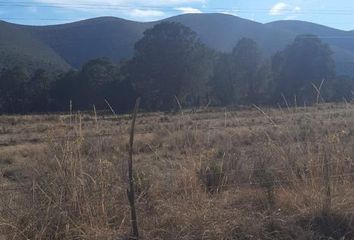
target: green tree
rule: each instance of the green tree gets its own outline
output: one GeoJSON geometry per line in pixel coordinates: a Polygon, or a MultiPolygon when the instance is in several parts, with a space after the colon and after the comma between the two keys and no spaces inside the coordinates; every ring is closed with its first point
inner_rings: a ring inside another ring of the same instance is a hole
{"type": "Polygon", "coordinates": [[[15,68],[4,70],[2,71],[0,79],[0,112],[5,113],[24,113],[28,111],[28,102],[26,89],[26,85],[29,80],[29,75],[25,69],[21,67],[13,67],[15,68]]]}
{"type": "Polygon", "coordinates": [[[215,62],[214,70],[214,74],[212,82],[213,94],[215,98],[216,104],[221,105],[227,105],[236,104],[237,100],[236,81],[236,67],[234,55],[225,53],[220,53],[217,58],[215,62]]]}
{"type": "MultiPolygon", "coordinates": [[[[276,78],[276,100],[280,101],[283,95],[290,104],[296,100],[296,104],[312,104],[316,99],[317,93],[315,87],[318,88],[323,80],[328,84],[335,75],[335,66],[330,48],[317,37],[313,35],[301,35],[296,37],[295,41],[284,50],[278,53],[273,57],[272,66],[273,71],[276,78]]],[[[326,96],[325,92],[321,95],[326,96]]],[[[321,89],[325,90],[326,86],[321,89]]]]}
{"type": "Polygon", "coordinates": [[[71,100],[76,110],[77,108],[76,104],[78,97],[79,99],[78,93],[79,89],[78,84],[78,71],[71,70],[63,74],[60,74],[51,85],[50,92],[50,97],[52,100],[51,104],[50,109],[54,111],[69,111],[70,105],[71,100]]]}
{"type": "Polygon", "coordinates": [[[117,66],[107,59],[102,58],[98,59],[95,59],[88,62],[84,65],[78,74],[77,79],[77,92],[75,100],[78,105],[79,109],[92,109],[92,105],[95,104],[97,108],[102,108],[106,107],[105,99],[107,98],[105,91],[107,85],[115,81],[119,75],[117,66]]]}
{"type": "Polygon", "coordinates": [[[52,76],[49,73],[42,69],[39,69],[35,71],[33,75],[29,80],[26,85],[26,89],[28,101],[28,111],[33,112],[45,112],[49,111],[49,107],[50,97],[49,92],[50,88],[50,84],[52,76]]]}
{"type": "Polygon", "coordinates": [[[73,108],[77,110],[92,110],[93,105],[95,105],[97,109],[108,109],[105,100],[109,101],[110,105],[114,108],[116,112],[124,112],[129,111],[133,107],[136,95],[130,82],[124,79],[120,70],[122,64],[115,64],[106,59],[96,59],[88,62],[78,71],[70,71],[64,74],[60,75],[52,85],[50,92],[52,100],[51,109],[55,110],[64,111],[69,110],[70,101],[72,101],[73,108]]]}
{"type": "Polygon", "coordinates": [[[221,54],[216,63],[214,74],[213,85],[215,94],[222,105],[237,104],[241,104],[262,103],[266,101],[271,81],[271,75],[270,64],[262,58],[261,53],[255,41],[247,38],[243,38],[238,43],[231,54],[221,54]]]}
{"type": "Polygon", "coordinates": [[[330,84],[330,93],[331,97],[330,100],[333,101],[352,101],[354,97],[354,79],[353,77],[345,76],[339,76],[334,79],[330,84]]]}
{"type": "Polygon", "coordinates": [[[267,91],[269,90],[269,86],[271,78],[270,66],[267,62],[263,60],[261,53],[257,44],[254,40],[247,38],[241,39],[233,50],[233,54],[236,62],[235,67],[237,71],[235,75],[236,81],[236,87],[238,102],[243,104],[258,103],[265,101],[267,91]]]}
{"type": "Polygon", "coordinates": [[[175,106],[175,95],[183,104],[190,105],[197,105],[206,100],[208,91],[208,82],[212,72],[212,52],[203,45],[197,37],[196,33],[189,28],[179,23],[167,22],[163,22],[144,32],[143,38],[135,44],[135,56],[127,65],[124,72],[128,75],[138,93],[143,97],[145,107],[151,110],[169,110],[175,106]]]}

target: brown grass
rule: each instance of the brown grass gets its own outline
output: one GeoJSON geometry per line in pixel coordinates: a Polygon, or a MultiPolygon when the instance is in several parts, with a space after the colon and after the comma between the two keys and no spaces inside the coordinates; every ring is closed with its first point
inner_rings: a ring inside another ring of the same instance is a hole
{"type": "MultiPolygon", "coordinates": [[[[143,113],[138,115],[134,147],[134,170],[139,228],[142,239],[229,239],[354,239],[354,233],[352,219],[354,211],[354,163],[354,104],[338,105],[319,105],[314,107],[290,109],[248,109],[233,111],[218,109],[203,110],[195,113],[185,110],[183,114],[143,113]],[[326,195],[326,165],[330,174],[331,204],[330,209],[325,211],[326,195]],[[325,155],[330,162],[325,165],[325,155]]],[[[130,233],[130,212],[126,194],[128,184],[127,167],[130,116],[100,116],[96,117],[90,114],[73,115],[23,116],[0,116],[0,163],[2,175],[0,206],[1,215],[0,230],[4,239],[127,239],[130,233]]]]}

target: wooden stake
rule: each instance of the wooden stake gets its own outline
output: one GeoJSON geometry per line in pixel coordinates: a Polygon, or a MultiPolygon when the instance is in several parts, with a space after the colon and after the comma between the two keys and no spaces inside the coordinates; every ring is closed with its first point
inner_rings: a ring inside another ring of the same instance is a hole
{"type": "Polygon", "coordinates": [[[139,97],[136,101],[133,116],[130,134],[129,149],[128,171],[129,183],[129,189],[127,189],[127,194],[130,206],[131,212],[131,216],[132,234],[131,239],[137,240],[139,239],[139,235],[137,219],[136,213],[135,202],[135,191],[134,187],[133,166],[133,146],[134,138],[135,124],[139,106],[140,102],[140,98],[139,97]]]}
{"type": "Polygon", "coordinates": [[[324,175],[325,184],[326,190],[324,206],[324,211],[325,213],[329,213],[331,209],[331,191],[330,174],[330,164],[327,153],[325,153],[324,160],[325,167],[324,170],[325,170],[324,175]]]}

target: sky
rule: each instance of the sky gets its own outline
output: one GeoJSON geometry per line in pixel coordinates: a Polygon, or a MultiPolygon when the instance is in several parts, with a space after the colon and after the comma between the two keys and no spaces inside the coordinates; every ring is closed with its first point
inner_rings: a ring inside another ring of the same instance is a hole
{"type": "Polygon", "coordinates": [[[244,0],[0,0],[0,19],[10,22],[28,25],[47,25],[64,23],[96,17],[103,16],[113,16],[138,21],[151,21],[163,19],[168,17],[185,13],[220,13],[229,14],[259,22],[264,23],[280,20],[300,20],[309,21],[344,30],[354,30],[354,0],[244,0]]]}

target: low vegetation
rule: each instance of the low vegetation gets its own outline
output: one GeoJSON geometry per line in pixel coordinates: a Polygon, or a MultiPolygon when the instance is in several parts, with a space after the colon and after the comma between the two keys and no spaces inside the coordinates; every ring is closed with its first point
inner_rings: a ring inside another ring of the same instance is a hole
{"type": "MultiPolygon", "coordinates": [[[[176,113],[138,113],[133,152],[137,218],[141,239],[329,239],[354,239],[354,232],[352,220],[354,203],[353,178],[354,106],[350,104],[322,104],[311,107],[273,108],[214,109],[182,110],[176,113]]],[[[2,176],[0,203],[0,232],[4,239],[128,239],[131,232],[129,204],[126,193],[128,182],[127,169],[131,115],[96,115],[92,112],[57,115],[0,116],[0,160],[2,176]]]]}

